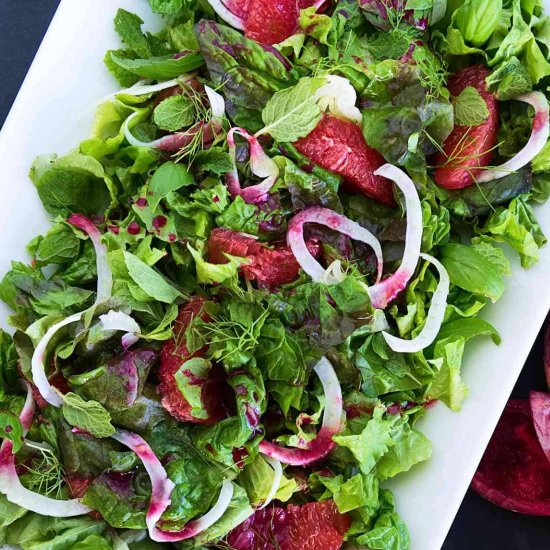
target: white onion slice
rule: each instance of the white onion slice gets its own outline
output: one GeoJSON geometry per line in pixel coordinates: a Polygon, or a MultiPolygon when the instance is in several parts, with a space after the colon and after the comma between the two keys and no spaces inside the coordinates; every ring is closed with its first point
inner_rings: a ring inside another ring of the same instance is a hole
{"type": "Polygon", "coordinates": [[[140,80],[131,87],[114,92],[106,96],[100,100],[100,103],[114,99],[118,95],[127,95],[139,97],[139,96],[153,94],[179,85],[195,78],[196,74],[189,74],[170,80],[154,84],[150,84],[150,80],[140,80]]]}
{"type": "Polygon", "coordinates": [[[327,75],[326,78],[327,83],[318,89],[315,95],[315,100],[320,109],[325,112],[328,110],[331,114],[351,121],[359,125],[362,124],[363,117],[360,111],[356,106],[357,96],[355,89],[347,78],[335,75],[327,75]]]}
{"type": "Polygon", "coordinates": [[[123,125],[123,129],[125,137],[128,142],[131,146],[149,148],[158,148],[162,145],[163,141],[172,136],[166,136],[155,140],[150,142],[143,142],[134,137],[130,129],[130,122],[140,113],[134,112],[124,121],[123,125]]]}
{"type": "Polygon", "coordinates": [[[230,130],[227,136],[228,148],[233,163],[233,167],[232,171],[226,174],[226,182],[232,198],[234,198],[239,195],[248,203],[257,204],[268,200],[269,192],[275,183],[279,175],[279,169],[277,165],[264,151],[261,145],[256,137],[251,135],[242,128],[235,127],[230,130]],[[249,145],[250,151],[250,161],[252,173],[259,178],[266,178],[261,183],[244,188],[241,187],[237,168],[235,134],[239,135],[246,139],[249,145]]]}
{"type": "Polygon", "coordinates": [[[322,384],[325,396],[325,406],[322,425],[316,438],[309,442],[306,449],[282,447],[274,443],[264,440],[259,444],[259,449],[262,454],[277,460],[284,464],[296,466],[305,466],[325,458],[335,447],[332,437],[340,431],[342,411],[342,396],[340,384],[332,365],[324,356],[314,368],[322,384]]]}
{"type": "Polygon", "coordinates": [[[439,332],[444,319],[449,291],[450,283],[449,275],[443,265],[435,258],[427,254],[421,254],[422,258],[428,261],[435,266],[439,273],[440,281],[432,297],[431,303],[424,326],[420,333],[414,338],[408,340],[396,337],[384,331],[383,335],[390,348],[394,351],[401,353],[412,353],[421,351],[431,345],[435,340],[439,332]]]}
{"type": "MultiPolygon", "coordinates": [[[[42,397],[53,406],[60,407],[63,403],[63,399],[59,392],[51,386],[45,372],[44,362],[48,344],[60,329],[72,323],[80,321],[87,310],[72,315],[51,326],[46,332],[35,348],[31,361],[32,378],[42,397]]],[[[98,278],[96,299],[91,309],[110,299],[112,290],[112,275],[107,258],[107,249],[101,242],[101,234],[93,222],[79,214],[72,214],[67,221],[71,224],[87,233],[93,244],[95,250],[98,278]]]]}
{"type": "Polygon", "coordinates": [[[133,450],[142,462],[151,480],[152,492],[150,503],[146,517],[146,522],[150,536],[154,541],[153,535],[156,524],[170,503],[171,494],[175,486],[169,478],[164,468],[146,441],[138,435],[133,433],[121,430],[117,430],[111,437],[122,444],[133,450]]]}
{"type": "Polygon", "coordinates": [[[222,484],[221,490],[217,501],[211,509],[203,516],[195,520],[188,522],[182,530],[177,532],[164,531],[154,527],[152,535],[150,534],[151,539],[157,542],[177,542],[191,538],[193,538],[213,525],[224,515],[230,504],[233,496],[234,490],[233,484],[230,480],[225,479],[222,484]]]}
{"type": "Polygon", "coordinates": [[[191,521],[180,532],[163,531],[155,526],[171,502],[170,498],[175,485],[169,478],[164,468],[146,441],[138,435],[127,431],[117,430],[112,437],[135,452],[142,462],[151,480],[152,490],[152,495],[146,518],[149,535],[152,540],[158,542],[176,542],[193,537],[208,528],[220,519],[228,508],[232,498],[234,489],[233,484],[227,478],[223,483],[218,500],[211,510],[199,519],[191,521]]]}
{"type": "MultiPolygon", "coordinates": [[[[15,456],[13,452],[13,443],[5,438],[0,448],[0,492],[4,494],[9,501],[22,507],[32,512],[47,516],[60,517],[71,517],[86,514],[92,510],[81,503],[78,499],[60,500],[49,498],[29,490],[22,485],[17,474],[15,463],[15,456]]],[[[30,384],[26,383],[27,393],[26,401],[19,417],[25,436],[31,425],[35,407],[30,384]]]]}
{"type": "Polygon", "coordinates": [[[369,288],[369,293],[373,307],[383,309],[405,288],[416,269],[420,255],[423,227],[421,203],[415,185],[405,172],[390,164],[386,164],[373,173],[378,176],[382,176],[395,182],[404,195],[406,207],[407,222],[405,248],[401,264],[395,273],[388,278],[369,288]]]}
{"type": "Polygon", "coordinates": [[[498,167],[484,170],[478,175],[475,178],[478,183],[486,182],[502,178],[524,167],[540,153],[546,144],[550,135],[549,112],[549,108],[548,101],[545,95],[541,92],[534,91],[517,97],[515,99],[529,104],[535,108],[535,116],[533,121],[532,132],[529,140],[525,147],[511,159],[498,167]]]}
{"type": "Polygon", "coordinates": [[[225,101],[223,97],[209,86],[205,84],[204,88],[211,106],[212,117],[217,119],[221,119],[225,114],[225,101]]]}
{"type": "Polygon", "coordinates": [[[303,231],[305,223],[316,223],[330,228],[368,245],[374,250],[376,256],[378,272],[376,281],[380,281],[383,267],[383,259],[381,246],[377,238],[369,231],[357,223],[344,216],[326,208],[314,206],[306,209],[299,213],[290,220],[287,235],[287,242],[300,266],[316,282],[321,282],[327,284],[337,284],[342,281],[341,276],[334,276],[337,266],[332,266],[325,270],[317,261],[309,251],[305,243],[303,231]]]}
{"type": "Polygon", "coordinates": [[[268,506],[274,498],[277,493],[283,477],[283,471],[281,462],[268,456],[265,456],[264,459],[273,468],[274,472],[274,476],[272,485],[268,494],[263,504],[256,509],[262,509],[268,506]]]}
{"type": "Polygon", "coordinates": [[[49,343],[58,330],[72,323],[80,321],[84,312],[79,312],[68,317],[50,327],[38,343],[34,351],[31,361],[31,369],[33,381],[41,395],[48,403],[56,407],[60,407],[63,403],[63,398],[59,392],[51,386],[45,372],[44,363],[47,347],[49,343]]]}
{"type": "Polygon", "coordinates": [[[20,421],[23,429],[23,436],[26,436],[31,426],[34,415],[35,409],[35,405],[31,385],[25,381],[24,384],[27,393],[24,405],[19,416],[20,421]]]}
{"type": "Polygon", "coordinates": [[[227,6],[227,2],[223,0],[208,0],[209,3],[220,18],[226,22],[233,27],[239,30],[244,30],[245,26],[244,20],[231,11],[227,6]]]}
{"type": "Polygon", "coordinates": [[[110,299],[112,291],[112,275],[107,258],[107,247],[101,243],[101,234],[96,225],[90,220],[84,216],[79,214],[73,214],[68,218],[67,222],[85,232],[89,237],[93,244],[96,256],[96,263],[98,278],[96,299],[94,306],[104,302],[110,299]]]}
{"type": "Polygon", "coordinates": [[[102,315],[99,317],[103,330],[108,331],[124,331],[125,333],[122,339],[122,346],[126,349],[139,340],[140,330],[139,324],[129,315],[123,312],[111,310],[106,314],[102,315]]]}

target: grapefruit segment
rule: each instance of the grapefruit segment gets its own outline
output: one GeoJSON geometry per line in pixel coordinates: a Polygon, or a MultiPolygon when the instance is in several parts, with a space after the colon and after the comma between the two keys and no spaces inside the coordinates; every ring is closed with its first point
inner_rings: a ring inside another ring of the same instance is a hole
{"type": "Polygon", "coordinates": [[[307,136],[298,140],[294,145],[299,152],[323,168],[340,175],[344,178],[344,189],[350,192],[366,195],[380,202],[391,206],[395,205],[392,184],[388,179],[374,175],[374,171],[381,167],[386,162],[381,154],[368,146],[364,138],[360,127],[350,121],[344,120],[328,114],[324,114],[316,128],[307,136]]]}
{"type": "Polygon", "coordinates": [[[245,31],[245,36],[258,42],[269,45],[280,43],[295,33],[298,29],[298,20],[301,10],[312,6],[321,7],[325,2],[317,0],[208,0],[216,12],[224,21],[236,28],[245,31]]]}
{"type": "Polygon", "coordinates": [[[480,65],[476,65],[461,70],[449,79],[448,88],[452,95],[457,97],[468,87],[474,87],[485,101],[489,112],[488,118],[478,126],[456,126],[443,145],[443,151],[438,153],[435,158],[437,168],[434,175],[434,179],[439,186],[449,189],[460,189],[472,185],[475,179],[491,161],[496,144],[499,127],[499,112],[498,103],[494,95],[488,91],[485,79],[491,73],[488,69],[480,65]]]}
{"type": "MultiPolygon", "coordinates": [[[[223,228],[217,228],[212,231],[208,241],[208,258],[211,263],[222,264],[228,262],[227,255],[247,258],[249,263],[241,267],[241,271],[244,277],[251,281],[255,280],[260,288],[276,288],[284,284],[292,282],[298,278],[300,267],[289,247],[283,244],[278,244],[270,248],[252,237],[235,231],[223,228]]],[[[316,240],[311,239],[308,243],[309,250],[315,256],[319,255],[320,247],[316,240]]]]}
{"type": "Polygon", "coordinates": [[[343,538],[350,525],[350,517],[346,514],[340,514],[333,500],[328,500],[321,502],[308,503],[300,506],[290,505],[284,508],[275,507],[258,510],[242,524],[229,533],[227,540],[229,547],[238,550],[338,550],[342,548],[343,538]]]}
{"type": "Polygon", "coordinates": [[[210,372],[208,378],[203,379],[196,377],[189,372],[190,384],[201,386],[201,396],[204,408],[208,414],[207,418],[196,418],[192,413],[192,407],[185,399],[177,384],[175,375],[183,364],[190,359],[203,356],[205,352],[204,348],[191,354],[187,349],[185,341],[185,331],[196,316],[207,322],[209,318],[203,308],[206,298],[195,296],[181,310],[174,327],[174,338],[165,342],[160,355],[160,367],[158,375],[160,383],[157,389],[158,393],[162,395],[162,404],[169,414],[180,422],[190,422],[200,424],[213,425],[225,416],[221,397],[223,390],[221,373],[214,366],[210,372]]]}

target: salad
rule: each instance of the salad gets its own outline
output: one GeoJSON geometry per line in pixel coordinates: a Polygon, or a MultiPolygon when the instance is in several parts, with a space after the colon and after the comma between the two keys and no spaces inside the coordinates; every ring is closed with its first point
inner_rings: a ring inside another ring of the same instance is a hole
{"type": "Polygon", "coordinates": [[[511,268],[505,248],[518,255],[524,268],[533,266],[546,239],[531,208],[550,196],[549,108],[546,93],[550,79],[550,23],[539,0],[148,0],[165,24],[161,33],[149,33],[138,15],[119,9],[113,22],[122,47],[107,52],[104,61],[120,90],[100,101],[89,138],[64,155],[38,156],[29,173],[53,226],[28,244],[29,264],[15,262],[0,284],[0,298],[13,310],[10,333],[0,331],[0,542],[28,549],[226,548],[237,550],[336,550],[348,544],[372,550],[407,550],[411,541],[386,481],[431,458],[431,444],[415,425],[437,400],[457,412],[469,392],[459,372],[467,341],[481,335],[499,343],[498,330],[477,315],[502,296],[511,268]]]}

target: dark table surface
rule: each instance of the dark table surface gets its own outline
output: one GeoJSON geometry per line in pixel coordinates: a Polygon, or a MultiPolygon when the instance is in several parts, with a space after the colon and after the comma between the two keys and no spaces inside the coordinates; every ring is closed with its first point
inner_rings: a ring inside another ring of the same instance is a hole
{"type": "MultiPolygon", "coordinates": [[[[488,549],[511,550],[541,550],[550,549],[550,519],[524,516],[503,510],[485,501],[470,490],[464,500],[451,530],[443,547],[444,550],[483,550],[488,549]]],[[[58,4],[60,0],[0,0],[0,125],[2,125],[58,4]]],[[[542,363],[543,343],[540,334],[513,393],[514,397],[525,398],[531,389],[545,390],[545,384],[542,363]]],[[[430,530],[429,517],[425,528],[430,530]]]]}

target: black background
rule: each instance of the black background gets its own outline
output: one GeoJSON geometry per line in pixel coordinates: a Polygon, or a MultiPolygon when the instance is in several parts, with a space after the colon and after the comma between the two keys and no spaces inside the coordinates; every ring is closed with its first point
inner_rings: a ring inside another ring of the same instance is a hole
{"type": "MultiPolygon", "coordinates": [[[[543,550],[550,549],[550,519],[523,516],[500,509],[485,501],[469,490],[443,547],[444,550],[474,550],[489,549],[512,550],[543,550]]],[[[0,125],[3,123],[31,62],[60,0],[0,0],[0,125]]],[[[545,385],[542,363],[543,342],[540,334],[513,394],[516,397],[526,397],[530,389],[544,390],[545,385]]],[[[426,529],[431,530],[430,519],[426,517],[426,529]]],[[[97,0],[99,9],[102,0],[97,0]]],[[[488,399],[491,392],[488,387],[488,399]]]]}

